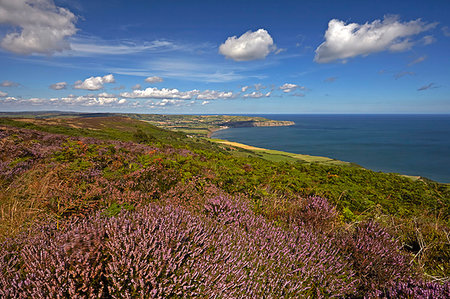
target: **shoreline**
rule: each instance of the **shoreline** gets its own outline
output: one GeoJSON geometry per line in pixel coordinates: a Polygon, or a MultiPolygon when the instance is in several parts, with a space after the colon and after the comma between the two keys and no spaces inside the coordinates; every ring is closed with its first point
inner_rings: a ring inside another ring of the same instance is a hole
{"type": "Polygon", "coordinates": [[[303,161],[307,163],[317,163],[328,164],[341,165],[352,166],[362,168],[364,168],[354,163],[343,161],[327,157],[321,156],[314,156],[305,154],[301,154],[293,153],[271,149],[262,148],[249,145],[232,141],[222,139],[210,138],[206,138],[210,141],[216,143],[251,151],[260,154],[268,155],[274,157],[280,156],[292,159],[303,161]]]}
{"type": "Polygon", "coordinates": [[[209,131],[207,135],[208,136],[206,137],[211,139],[212,138],[212,134],[218,131],[229,129],[229,127],[221,127],[219,128],[208,128],[208,132],[209,131]]]}
{"type": "MultiPolygon", "coordinates": [[[[351,167],[351,166],[359,168],[376,172],[380,172],[388,174],[393,174],[410,179],[414,181],[428,179],[421,176],[404,174],[392,172],[375,171],[364,167],[352,162],[343,161],[327,157],[321,156],[315,156],[304,154],[299,154],[258,147],[245,144],[227,140],[221,139],[209,138],[208,136],[208,140],[215,143],[224,144],[229,146],[236,147],[246,150],[257,152],[261,152],[274,155],[280,155],[289,157],[310,163],[330,164],[343,166],[343,165],[351,167]]],[[[450,183],[446,183],[435,181],[440,184],[448,185],[450,183]]]]}

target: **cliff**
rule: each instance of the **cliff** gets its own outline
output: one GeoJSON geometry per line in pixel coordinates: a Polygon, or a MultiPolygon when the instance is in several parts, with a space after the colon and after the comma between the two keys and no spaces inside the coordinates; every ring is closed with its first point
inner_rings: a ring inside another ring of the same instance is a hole
{"type": "Polygon", "coordinates": [[[248,121],[238,121],[232,122],[234,121],[224,123],[220,125],[232,128],[243,127],[265,127],[286,126],[290,126],[296,124],[292,121],[276,121],[272,120],[262,121],[257,121],[252,120],[248,121]]]}

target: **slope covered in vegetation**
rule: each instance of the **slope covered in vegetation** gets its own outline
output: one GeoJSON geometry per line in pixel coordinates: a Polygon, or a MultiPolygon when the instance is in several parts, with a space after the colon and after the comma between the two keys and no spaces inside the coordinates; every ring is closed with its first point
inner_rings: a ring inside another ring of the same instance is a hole
{"type": "Polygon", "coordinates": [[[435,280],[445,280],[449,275],[449,190],[447,185],[421,180],[415,181],[392,174],[378,173],[349,165],[332,165],[302,162],[274,162],[263,159],[251,151],[237,150],[203,139],[189,138],[180,133],[163,130],[133,119],[114,117],[97,117],[80,119],[18,120],[0,119],[0,205],[1,209],[0,230],[4,241],[0,250],[0,291],[3,296],[53,297],[82,295],[86,296],[139,297],[143,294],[152,297],[182,296],[275,297],[309,296],[314,297],[350,297],[373,296],[402,297],[444,297],[449,295],[449,283],[435,280]]]}

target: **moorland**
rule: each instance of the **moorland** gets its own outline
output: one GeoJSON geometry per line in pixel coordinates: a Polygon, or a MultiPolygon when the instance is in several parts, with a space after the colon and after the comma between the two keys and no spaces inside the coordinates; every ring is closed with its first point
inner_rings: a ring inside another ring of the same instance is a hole
{"type": "Polygon", "coordinates": [[[450,294],[449,271],[450,252],[449,233],[450,186],[425,179],[371,171],[354,164],[321,157],[313,157],[247,147],[205,137],[211,130],[238,125],[270,124],[271,120],[216,116],[185,116],[39,113],[23,114],[0,117],[0,235],[3,243],[0,249],[0,296],[5,297],[209,297],[263,297],[274,298],[307,297],[315,298],[330,297],[444,298],[450,294]]]}

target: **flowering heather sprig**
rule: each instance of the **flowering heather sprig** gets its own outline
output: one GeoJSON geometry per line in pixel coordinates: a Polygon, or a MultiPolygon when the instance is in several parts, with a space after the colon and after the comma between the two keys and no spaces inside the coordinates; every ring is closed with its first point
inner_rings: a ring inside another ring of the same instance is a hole
{"type": "Polygon", "coordinates": [[[410,258],[405,254],[400,251],[401,246],[397,241],[382,228],[373,221],[370,221],[357,224],[354,230],[345,233],[337,237],[338,245],[344,253],[348,254],[358,278],[359,278],[359,293],[364,294],[373,292],[377,292],[391,286],[399,281],[403,281],[415,274],[412,270],[409,262],[410,258]]]}
{"type": "Polygon", "coordinates": [[[44,159],[54,152],[60,149],[60,146],[66,138],[65,136],[40,132],[31,130],[21,129],[17,129],[6,127],[0,127],[0,146],[1,150],[0,155],[0,180],[9,181],[31,168],[31,167],[44,159]]]}
{"type": "Polygon", "coordinates": [[[440,298],[450,298],[450,282],[446,282],[442,284],[435,282],[425,282],[418,280],[409,279],[408,281],[404,282],[400,282],[390,287],[384,292],[378,292],[378,297],[397,298],[415,298],[419,299],[440,298]]]}
{"type": "MultiPolygon", "coordinates": [[[[299,230],[289,232],[273,226],[261,217],[244,210],[240,215],[229,215],[234,221],[216,221],[216,216],[203,218],[171,206],[162,207],[151,205],[136,212],[123,213],[117,217],[106,218],[99,215],[68,224],[63,232],[52,225],[36,228],[33,233],[8,242],[0,250],[0,296],[23,297],[64,297],[83,296],[138,297],[146,296],[161,298],[171,296],[189,297],[196,296],[237,298],[245,296],[256,297],[327,296],[338,297],[354,292],[355,279],[348,265],[340,256],[331,241],[323,242],[307,231],[299,230]]],[[[229,210],[239,209],[239,204],[229,202],[222,205],[229,210]]],[[[227,201],[232,199],[223,197],[212,201],[227,201]]]]}
{"type": "Polygon", "coordinates": [[[302,226],[305,226],[315,231],[326,232],[333,228],[337,221],[338,217],[338,213],[335,206],[329,203],[327,199],[315,196],[316,197],[311,197],[303,198],[299,197],[291,203],[291,208],[286,213],[286,215],[283,220],[289,223],[302,226]]]}

